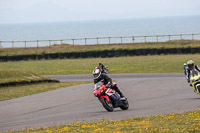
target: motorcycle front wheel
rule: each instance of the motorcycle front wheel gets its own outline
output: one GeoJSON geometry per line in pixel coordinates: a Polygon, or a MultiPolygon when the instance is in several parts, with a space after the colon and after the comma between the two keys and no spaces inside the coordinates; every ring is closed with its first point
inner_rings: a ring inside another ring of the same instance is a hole
{"type": "Polygon", "coordinates": [[[105,109],[110,112],[112,112],[114,109],[113,105],[111,101],[109,103],[105,98],[101,98],[100,101],[105,109]]]}

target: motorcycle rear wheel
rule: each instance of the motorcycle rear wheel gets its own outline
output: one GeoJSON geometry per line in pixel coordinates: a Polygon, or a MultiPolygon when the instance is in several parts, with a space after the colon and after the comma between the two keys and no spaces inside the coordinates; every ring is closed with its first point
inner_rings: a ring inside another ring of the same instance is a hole
{"type": "Polygon", "coordinates": [[[122,110],[126,110],[130,107],[129,106],[128,100],[124,100],[126,101],[120,101],[122,102],[120,106],[120,107],[122,110]]]}
{"type": "Polygon", "coordinates": [[[100,101],[105,109],[110,112],[112,112],[114,109],[113,105],[111,101],[110,102],[106,102],[108,101],[104,98],[101,98],[100,101]]]}

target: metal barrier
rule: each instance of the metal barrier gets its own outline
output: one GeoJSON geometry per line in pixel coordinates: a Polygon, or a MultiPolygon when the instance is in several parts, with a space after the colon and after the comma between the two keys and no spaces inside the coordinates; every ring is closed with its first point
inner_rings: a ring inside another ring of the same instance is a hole
{"type": "Polygon", "coordinates": [[[130,36],[112,37],[105,37],[87,38],[68,39],[54,40],[41,40],[23,41],[0,41],[0,48],[5,48],[24,47],[39,47],[46,46],[66,44],[73,45],[86,45],[111,44],[115,44],[134,43],[142,43],[157,42],[162,42],[176,40],[200,40],[200,33],[196,33],[198,34],[185,34],[167,35],[160,35],[142,36],[130,36]]]}

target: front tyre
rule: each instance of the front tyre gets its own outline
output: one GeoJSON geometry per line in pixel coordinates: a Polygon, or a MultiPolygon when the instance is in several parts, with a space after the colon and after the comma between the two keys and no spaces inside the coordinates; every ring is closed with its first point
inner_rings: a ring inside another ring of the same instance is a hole
{"type": "Polygon", "coordinates": [[[110,112],[112,112],[114,110],[113,105],[111,101],[109,103],[105,98],[101,98],[100,101],[105,109],[110,112]]]}
{"type": "Polygon", "coordinates": [[[120,109],[121,108],[122,110],[126,110],[130,107],[129,106],[128,100],[124,100],[126,101],[121,101],[120,109]]]}

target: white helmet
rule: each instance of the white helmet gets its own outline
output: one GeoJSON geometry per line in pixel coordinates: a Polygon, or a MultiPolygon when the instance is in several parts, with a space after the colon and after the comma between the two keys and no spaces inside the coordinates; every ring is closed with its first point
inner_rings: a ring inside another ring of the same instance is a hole
{"type": "Polygon", "coordinates": [[[101,75],[101,73],[100,69],[96,68],[95,69],[93,72],[94,79],[98,79],[101,75]]]}
{"type": "Polygon", "coordinates": [[[189,69],[192,70],[194,67],[194,61],[193,60],[189,60],[187,63],[189,69]]]}

